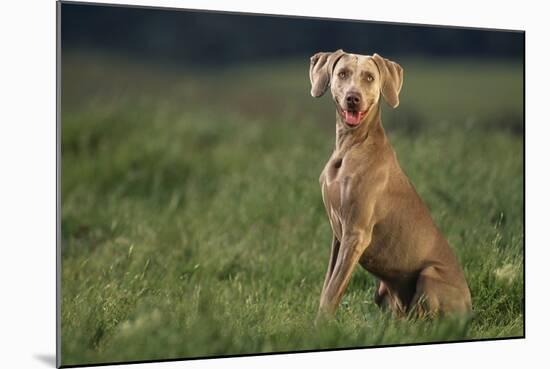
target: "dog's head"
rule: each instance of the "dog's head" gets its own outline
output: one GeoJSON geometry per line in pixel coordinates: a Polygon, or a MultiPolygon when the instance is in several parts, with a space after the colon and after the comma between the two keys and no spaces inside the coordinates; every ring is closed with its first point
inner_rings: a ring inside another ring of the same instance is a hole
{"type": "Polygon", "coordinates": [[[399,94],[403,81],[403,71],[400,65],[382,57],[376,53],[372,56],[366,55],[349,54],[340,49],[334,52],[320,52],[311,57],[310,71],[311,93],[312,97],[320,97],[325,93],[329,86],[338,111],[345,123],[350,127],[358,127],[372,108],[378,104],[381,95],[391,107],[396,108],[399,104],[399,94]]]}

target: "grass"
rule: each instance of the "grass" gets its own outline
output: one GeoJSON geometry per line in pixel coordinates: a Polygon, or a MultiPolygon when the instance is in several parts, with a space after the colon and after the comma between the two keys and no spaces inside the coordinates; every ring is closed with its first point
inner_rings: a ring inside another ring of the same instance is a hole
{"type": "Polygon", "coordinates": [[[63,57],[62,164],[62,269],[61,335],[62,365],[288,351],[518,336],[523,335],[523,250],[524,244],[522,74],[521,64],[492,61],[404,60],[405,82],[399,109],[385,109],[382,119],[402,165],[460,259],[472,292],[475,315],[468,321],[418,321],[396,320],[373,304],[375,279],[357,267],[334,322],[315,328],[313,324],[329,252],[331,233],[316,180],[334,144],[334,109],[328,98],[317,100],[309,97],[308,60],[211,70],[144,64],[96,55],[68,54],[63,57]]]}

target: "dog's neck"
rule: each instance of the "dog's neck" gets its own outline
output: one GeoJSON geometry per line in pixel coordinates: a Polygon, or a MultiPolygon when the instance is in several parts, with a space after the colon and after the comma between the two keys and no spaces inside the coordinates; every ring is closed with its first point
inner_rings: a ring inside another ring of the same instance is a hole
{"type": "Polygon", "coordinates": [[[341,152],[346,152],[354,146],[361,145],[374,140],[378,137],[385,135],[381,122],[381,109],[378,103],[367,115],[362,123],[355,128],[350,128],[344,121],[343,117],[336,110],[336,151],[341,152]]]}

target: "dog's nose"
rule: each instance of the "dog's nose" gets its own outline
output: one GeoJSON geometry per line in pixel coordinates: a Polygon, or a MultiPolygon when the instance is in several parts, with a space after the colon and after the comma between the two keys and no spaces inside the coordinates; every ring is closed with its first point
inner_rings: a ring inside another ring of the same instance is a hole
{"type": "Polygon", "coordinates": [[[348,92],[346,95],[345,99],[346,103],[350,106],[358,105],[360,103],[361,99],[361,97],[359,93],[353,92],[348,92]]]}

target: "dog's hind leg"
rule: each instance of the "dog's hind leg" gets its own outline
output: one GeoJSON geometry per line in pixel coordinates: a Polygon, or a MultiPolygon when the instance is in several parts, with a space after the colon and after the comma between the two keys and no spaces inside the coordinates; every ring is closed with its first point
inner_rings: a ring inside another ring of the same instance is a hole
{"type": "Polygon", "coordinates": [[[428,267],[423,270],[420,273],[417,280],[415,293],[408,307],[408,316],[412,318],[418,318],[422,319],[427,318],[432,318],[438,315],[440,310],[440,304],[435,291],[439,283],[437,280],[437,273],[434,267],[428,267]]]}
{"type": "Polygon", "coordinates": [[[409,317],[430,318],[442,315],[459,314],[463,315],[469,313],[471,309],[471,299],[468,291],[448,283],[443,279],[438,271],[432,266],[421,271],[417,280],[416,287],[416,291],[409,305],[408,313],[409,317]]]}
{"type": "Polygon", "coordinates": [[[379,308],[383,309],[388,308],[390,303],[390,296],[386,285],[381,281],[379,281],[378,286],[375,291],[374,296],[374,301],[379,308]]]}

